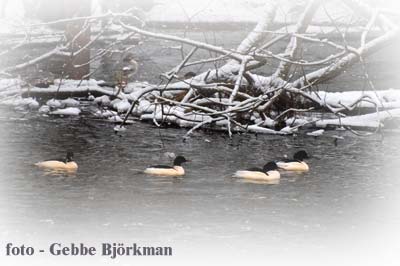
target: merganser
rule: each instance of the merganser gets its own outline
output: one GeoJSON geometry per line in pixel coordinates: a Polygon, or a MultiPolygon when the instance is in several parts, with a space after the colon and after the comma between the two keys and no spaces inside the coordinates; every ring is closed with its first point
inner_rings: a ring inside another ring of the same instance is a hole
{"type": "Polygon", "coordinates": [[[58,170],[75,171],[79,168],[78,167],[77,163],[73,161],[73,152],[67,152],[66,156],[64,159],[52,160],[44,161],[36,163],[35,165],[41,168],[51,170],[58,170]]]}
{"type": "Polygon", "coordinates": [[[309,167],[307,163],[303,161],[305,160],[303,159],[308,159],[309,157],[306,151],[302,150],[300,150],[294,154],[293,159],[286,160],[277,162],[278,167],[285,170],[290,171],[309,171],[309,167]]]}
{"type": "Polygon", "coordinates": [[[280,179],[280,175],[279,171],[277,171],[278,167],[276,163],[274,162],[267,162],[269,163],[265,164],[263,168],[252,168],[245,170],[240,170],[236,171],[233,177],[255,180],[271,181],[280,179]]]}
{"type": "Polygon", "coordinates": [[[174,159],[173,166],[157,165],[151,166],[145,169],[144,173],[153,175],[174,176],[181,176],[185,174],[185,171],[183,167],[182,168],[182,163],[188,162],[185,157],[182,156],[178,156],[174,159]]]}

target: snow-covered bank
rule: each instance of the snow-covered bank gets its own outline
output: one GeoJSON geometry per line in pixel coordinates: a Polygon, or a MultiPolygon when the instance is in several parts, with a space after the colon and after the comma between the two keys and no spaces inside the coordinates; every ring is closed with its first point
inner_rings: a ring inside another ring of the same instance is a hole
{"type": "MultiPolygon", "coordinates": [[[[16,79],[2,79],[0,83],[0,105],[10,106],[19,111],[33,111],[38,109],[39,114],[49,115],[76,116],[81,115],[81,106],[90,103],[92,116],[116,123],[122,123],[124,115],[130,108],[133,102],[138,99],[139,93],[154,87],[149,84],[141,83],[130,83],[125,92],[121,92],[116,96],[117,90],[113,88],[101,87],[102,81],[90,80],[81,81],[73,80],[63,80],[61,85],[59,80],[55,80],[55,83],[47,88],[28,88],[20,81],[16,79]],[[59,99],[53,99],[57,93],[59,99]],[[30,95],[30,97],[24,97],[20,95],[30,95]]],[[[335,107],[348,106],[362,96],[369,96],[369,102],[360,102],[358,107],[375,109],[375,105],[379,107],[380,111],[367,114],[337,118],[317,118],[313,116],[297,116],[296,119],[290,118],[286,120],[287,127],[280,130],[273,129],[276,122],[268,118],[255,117],[249,120],[255,123],[248,125],[246,129],[233,126],[233,131],[246,131],[258,133],[287,135],[296,132],[299,127],[325,128],[348,127],[356,129],[374,129],[386,127],[385,121],[400,118],[400,90],[391,89],[376,92],[372,91],[329,92],[319,91],[318,96],[331,106],[335,107]]],[[[195,126],[200,123],[208,123],[213,120],[217,127],[226,128],[226,122],[207,115],[202,115],[179,106],[169,107],[162,112],[160,107],[144,97],[139,99],[131,113],[142,120],[151,122],[164,121],[186,128],[195,126]]]]}

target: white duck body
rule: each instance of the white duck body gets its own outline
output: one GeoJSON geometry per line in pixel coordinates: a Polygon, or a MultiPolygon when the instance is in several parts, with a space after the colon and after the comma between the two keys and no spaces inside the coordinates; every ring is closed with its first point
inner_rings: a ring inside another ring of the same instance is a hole
{"type": "Polygon", "coordinates": [[[65,162],[53,160],[48,160],[50,161],[45,161],[34,164],[40,168],[51,170],[60,170],[75,171],[78,169],[78,165],[73,161],[64,163],[65,162]]]}
{"type": "Polygon", "coordinates": [[[189,161],[187,159],[182,156],[177,156],[174,161],[173,166],[169,166],[159,165],[151,166],[145,169],[144,173],[153,175],[172,176],[181,176],[185,174],[185,170],[184,169],[181,165],[183,165],[181,164],[189,161]]]}
{"type": "Polygon", "coordinates": [[[252,180],[265,181],[271,181],[280,179],[280,175],[279,171],[273,170],[269,171],[266,173],[259,171],[244,170],[240,170],[236,172],[235,173],[233,176],[234,177],[252,180]]]}
{"type": "Polygon", "coordinates": [[[144,173],[153,175],[172,176],[181,176],[185,174],[184,168],[181,166],[177,166],[161,168],[161,167],[154,166],[154,167],[145,168],[144,173]]]}
{"type": "Polygon", "coordinates": [[[294,161],[292,162],[277,162],[278,167],[284,170],[289,171],[302,171],[304,172],[309,171],[309,167],[308,164],[303,161],[294,161]]]}

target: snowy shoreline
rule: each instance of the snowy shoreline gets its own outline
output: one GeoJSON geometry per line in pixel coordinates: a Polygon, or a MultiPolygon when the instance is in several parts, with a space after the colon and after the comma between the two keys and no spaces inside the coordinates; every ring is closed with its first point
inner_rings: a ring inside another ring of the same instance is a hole
{"type": "MultiPolygon", "coordinates": [[[[122,123],[124,117],[135,100],[138,92],[152,85],[144,83],[130,83],[125,92],[115,96],[116,89],[108,87],[101,87],[102,81],[90,80],[63,80],[60,87],[59,80],[55,80],[55,84],[47,88],[23,88],[21,81],[16,79],[0,79],[0,105],[12,107],[17,111],[30,111],[37,112],[42,115],[79,116],[82,110],[91,105],[90,113],[96,117],[104,119],[114,123],[122,123]],[[62,97],[53,98],[56,93],[62,97]],[[30,95],[34,97],[24,97],[20,95],[30,95]],[[73,96],[80,92],[80,97],[73,96]]],[[[400,90],[390,89],[375,92],[371,91],[328,92],[320,91],[317,95],[332,107],[340,107],[345,106],[355,101],[361,96],[367,96],[371,100],[367,102],[360,102],[358,108],[369,108],[375,111],[371,113],[339,118],[326,117],[325,119],[303,116],[294,119],[290,118],[286,120],[287,127],[278,131],[273,129],[274,121],[266,121],[256,117],[252,119],[255,123],[247,128],[248,132],[284,135],[296,133],[299,127],[312,128],[337,128],[350,127],[355,129],[373,130],[384,127],[385,120],[400,119],[400,90]],[[380,111],[376,113],[376,105],[380,111]]],[[[183,108],[176,106],[170,114],[164,119],[168,122],[173,123],[182,128],[192,127],[199,122],[204,121],[208,118],[196,115],[185,114],[183,108]],[[194,121],[193,122],[176,119],[183,116],[194,121]]],[[[132,112],[133,115],[141,120],[151,122],[159,118],[161,114],[157,108],[143,97],[136,105],[132,112]]],[[[224,128],[225,124],[217,121],[216,126],[224,128]]],[[[243,131],[243,129],[236,128],[236,131],[243,131]]]]}

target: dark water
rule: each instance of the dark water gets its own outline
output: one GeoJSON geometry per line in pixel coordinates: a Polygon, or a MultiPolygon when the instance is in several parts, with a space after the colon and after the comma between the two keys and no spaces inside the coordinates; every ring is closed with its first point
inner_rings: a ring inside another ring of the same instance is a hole
{"type": "Polygon", "coordinates": [[[369,263],[376,259],[388,265],[398,257],[400,213],[397,205],[399,201],[400,139],[396,133],[363,138],[341,132],[335,132],[319,138],[301,136],[289,137],[258,135],[236,135],[230,140],[223,134],[210,134],[199,132],[186,142],[182,141],[185,129],[158,129],[151,125],[137,122],[121,135],[114,135],[111,124],[86,118],[57,118],[35,117],[23,118],[21,114],[3,110],[0,120],[0,218],[0,236],[5,241],[17,241],[47,243],[54,241],[118,241],[170,245],[175,248],[177,259],[193,254],[202,261],[205,252],[238,261],[259,258],[268,260],[277,259],[280,263],[305,258],[308,263],[322,262],[326,265],[339,261],[344,265],[353,260],[369,263]],[[244,182],[229,177],[235,170],[250,166],[261,166],[267,161],[293,152],[305,148],[313,157],[308,161],[312,171],[302,174],[283,173],[279,184],[271,185],[244,182]],[[138,171],[150,164],[171,162],[162,153],[173,152],[184,155],[193,161],[186,165],[186,176],[182,178],[156,177],[147,176],[138,171]],[[49,175],[35,168],[32,163],[45,159],[62,156],[67,149],[74,150],[79,167],[77,176],[49,175]],[[335,146],[330,134],[341,134],[345,137],[335,146]]]}

